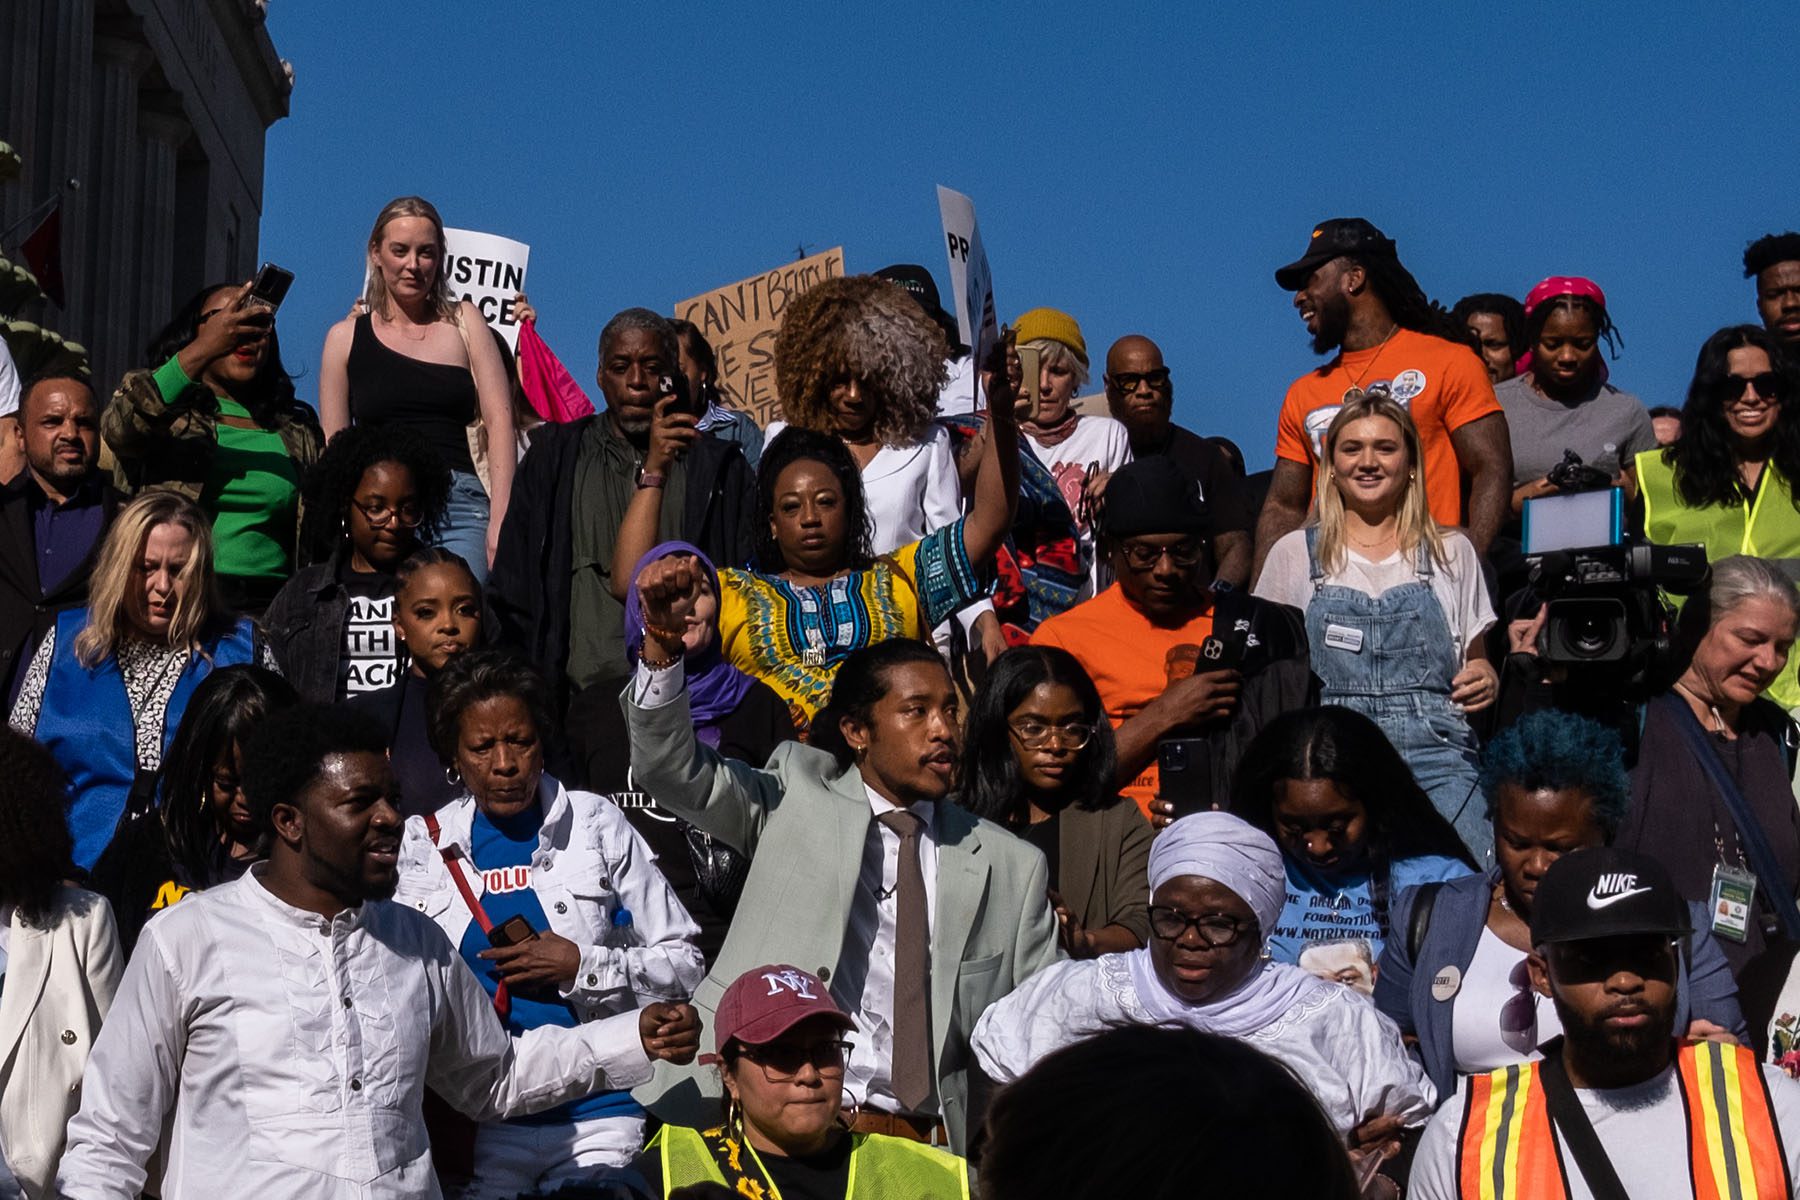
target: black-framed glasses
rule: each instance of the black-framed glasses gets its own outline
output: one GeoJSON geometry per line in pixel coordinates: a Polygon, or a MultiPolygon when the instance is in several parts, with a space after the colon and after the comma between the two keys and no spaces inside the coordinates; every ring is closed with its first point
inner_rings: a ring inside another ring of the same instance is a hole
{"type": "Polygon", "coordinates": [[[1725,378],[1727,407],[1744,407],[1744,392],[1747,387],[1762,401],[1777,401],[1781,398],[1780,377],[1776,372],[1771,371],[1749,376],[1729,374],[1725,378]]]}
{"type": "Polygon", "coordinates": [[[1026,749],[1036,750],[1046,748],[1053,740],[1062,746],[1075,750],[1081,750],[1090,743],[1095,733],[1095,726],[1084,722],[1073,722],[1055,724],[1033,719],[1026,719],[1008,725],[1012,733],[1026,749]]]}
{"type": "Polygon", "coordinates": [[[1168,384],[1171,376],[1170,368],[1163,366],[1149,371],[1141,372],[1121,372],[1111,375],[1112,383],[1123,393],[1135,392],[1141,385],[1146,384],[1153,388],[1160,388],[1168,384]]]}
{"type": "Polygon", "coordinates": [[[853,1047],[849,1041],[836,1039],[827,1041],[804,1043],[776,1042],[758,1046],[741,1046],[740,1055],[761,1067],[770,1082],[788,1082],[795,1078],[804,1066],[810,1065],[820,1073],[842,1072],[853,1047]]]}
{"type": "Polygon", "coordinates": [[[1189,928],[1195,929],[1204,943],[1210,948],[1222,948],[1235,944],[1254,924],[1221,914],[1208,914],[1194,916],[1171,907],[1151,905],[1148,910],[1151,930],[1154,936],[1164,941],[1175,941],[1183,937],[1189,928]]]}
{"type": "Polygon", "coordinates": [[[415,505],[403,505],[396,507],[390,507],[384,503],[373,505],[366,505],[352,498],[351,503],[360,511],[372,527],[385,527],[391,522],[397,522],[402,528],[416,528],[422,523],[423,514],[415,505]]]}
{"type": "Polygon", "coordinates": [[[1166,555],[1175,566],[1184,568],[1193,566],[1199,562],[1203,552],[1203,545],[1195,541],[1185,541],[1169,546],[1155,545],[1126,540],[1121,546],[1128,565],[1135,570],[1144,570],[1152,568],[1166,555]]]}

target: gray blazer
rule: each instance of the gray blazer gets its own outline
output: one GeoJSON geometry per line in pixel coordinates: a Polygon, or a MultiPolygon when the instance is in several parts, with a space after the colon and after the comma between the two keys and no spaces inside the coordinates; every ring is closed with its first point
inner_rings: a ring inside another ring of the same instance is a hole
{"type": "Polygon", "coordinates": [[[1141,943],[1148,943],[1148,857],[1154,830],[1133,801],[1121,798],[1108,807],[1094,811],[1071,807],[1062,810],[1058,829],[1059,877],[1055,883],[1067,908],[1091,931],[1109,924],[1117,924],[1133,933],[1141,943]]]}
{"type": "MultiPolygon", "coordinates": [[[[825,752],[792,742],[781,744],[762,770],[720,756],[696,740],[686,693],[670,704],[646,710],[623,698],[635,780],[659,805],[752,858],[750,873],[718,959],[692,1000],[709,1026],[726,985],[754,967],[785,962],[813,972],[828,982],[837,973],[872,817],[861,774],[853,767],[841,773],[825,752]]],[[[933,1060],[942,1113],[954,1151],[967,1152],[971,1054],[969,1036],[982,1011],[1060,955],[1056,922],[1047,899],[1048,867],[1041,852],[947,801],[934,805],[938,857],[931,985],[933,1060]]],[[[659,1061],[655,1079],[635,1091],[638,1099],[668,1123],[702,1127],[719,1117],[717,1069],[697,1064],[681,1069],[659,1061]]]]}

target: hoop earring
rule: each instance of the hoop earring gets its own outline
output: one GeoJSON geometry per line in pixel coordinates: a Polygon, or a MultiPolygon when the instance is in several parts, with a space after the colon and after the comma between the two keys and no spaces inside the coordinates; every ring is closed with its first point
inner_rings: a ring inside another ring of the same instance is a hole
{"type": "Polygon", "coordinates": [[[457,769],[453,766],[446,766],[444,773],[447,784],[451,786],[460,786],[462,782],[462,778],[457,769]]]}

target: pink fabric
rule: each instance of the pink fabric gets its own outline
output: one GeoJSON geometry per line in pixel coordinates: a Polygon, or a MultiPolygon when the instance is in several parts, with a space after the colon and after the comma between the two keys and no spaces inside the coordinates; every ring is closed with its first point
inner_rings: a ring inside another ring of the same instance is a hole
{"type": "MultiPolygon", "coordinates": [[[[1584,277],[1551,276],[1541,281],[1530,290],[1524,303],[1524,310],[1528,318],[1542,303],[1559,297],[1574,296],[1593,300],[1603,311],[1607,306],[1605,294],[1597,283],[1584,277]]],[[[1516,370],[1520,375],[1530,372],[1534,355],[1528,348],[1516,363],[1516,370]]],[[[1604,384],[1610,375],[1603,358],[1600,366],[1599,383],[1604,384]]]]}
{"type": "Polygon", "coordinates": [[[594,406],[564,366],[538,334],[533,321],[525,321],[520,325],[517,360],[522,388],[533,408],[546,422],[567,423],[594,414],[594,406]]]}

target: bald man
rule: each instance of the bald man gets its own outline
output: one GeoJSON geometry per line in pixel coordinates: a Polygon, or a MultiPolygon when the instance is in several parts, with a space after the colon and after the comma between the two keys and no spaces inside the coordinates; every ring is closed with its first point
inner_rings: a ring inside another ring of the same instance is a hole
{"type": "Polygon", "coordinates": [[[1212,516],[1215,581],[1241,588],[1247,584],[1252,560],[1254,518],[1243,481],[1227,453],[1215,443],[1174,423],[1171,418],[1173,394],[1171,378],[1159,347],[1150,338],[1132,333],[1116,341],[1107,354],[1104,388],[1112,416],[1127,427],[1134,459],[1163,455],[1176,464],[1195,483],[1212,516]]]}

